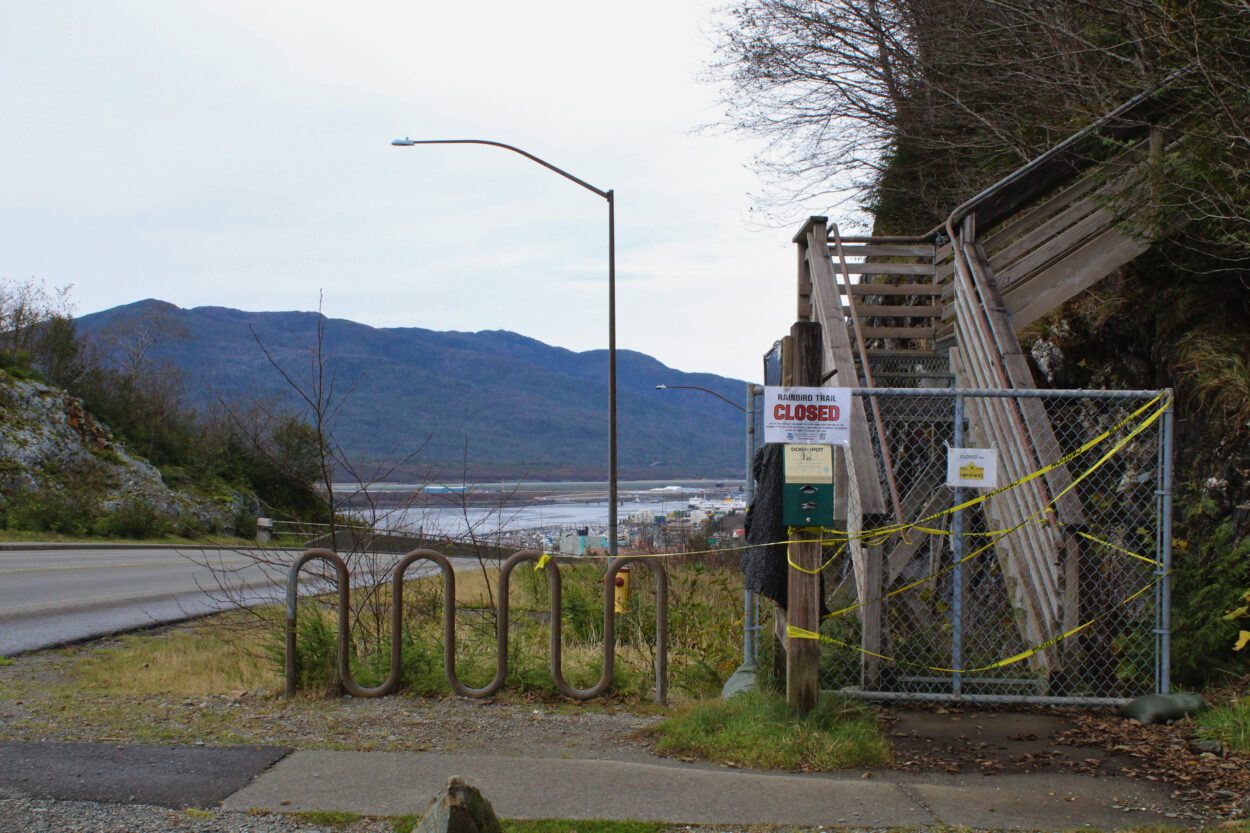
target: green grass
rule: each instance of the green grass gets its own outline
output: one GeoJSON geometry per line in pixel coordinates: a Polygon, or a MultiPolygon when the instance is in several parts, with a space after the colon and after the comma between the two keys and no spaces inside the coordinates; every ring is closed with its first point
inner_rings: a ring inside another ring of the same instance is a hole
{"type": "Polygon", "coordinates": [[[529,820],[510,819],[500,821],[504,833],[659,833],[671,826],[661,822],[597,820],[544,819],[529,820]]]}
{"type": "Polygon", "coordinates": [[[1250,755],[1250,697],[1242,697],[1223,705],[1218,705],[1198,715],[1199,733],[1203,738],[1222,741],[1230,750],[1250,755]]]}
{"type": "MultiPolygon", "coordinates": [[[[506,819],[499,821],[504,833],[659,833],[673,826],[660,822],[596,820],[548,819],[522,820],[518,819],[506,819]]],[[[411,815],[392,818],[392,829],[397,833],[411,833],[421,817],[411,815]]]]}
{"type": "Polygon", "coordinates": [[[13,659],[8,657],[0,656],[0,667],[3,667],[13,665],[16,661],[13,659]]]}
{"type": "Polygon", "coordinates": [[[90,535],[73,535],[55,532],[6,529],[0,529],[0,541],[18,543],[100,543],[125,544],[206,545],[245,548],[249,549],[259,547],[255,540],[232,536],[219,536],[213,535],[200,538],[190,538],[174,535],[140,538],[135,539],[90,535]]]}
{"type": "Polygon", "coordinates": [[[301,811],[288,814],[306,824],[329,827],[336,829],[342,829],[360,820],[363,816],[356,813],[344,811],[301,811]]]}
{"type": "Polygon", "coordinates": [[[831,694],[823,694],[814,711],[800,720],[793,717],[781,695],[752,691],[727,700],[702,701],[680,709],[657,727],[657,751],[666,754],[703,758],[712,761],[764,769],[821,771],[882,765],[889,760],[888,746],[873,713],[864,706],[831,694]]]}

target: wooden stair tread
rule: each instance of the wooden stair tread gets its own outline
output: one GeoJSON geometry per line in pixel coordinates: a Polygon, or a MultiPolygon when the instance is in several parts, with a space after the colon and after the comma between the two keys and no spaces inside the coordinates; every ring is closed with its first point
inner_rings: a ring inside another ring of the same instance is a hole
{"type": "Polygon", "coordinates": [[[929,276],[934,273],[933,263],[893,263],[871,262],[848,262],[844,264],[835,258],[834,267],[836,272],[841,273],[844,265],[847,273],[852,274],[895,275],[929,276]]]}
{"type": "Polygon", "coordinates": [[[937,329],[933,326],[905,327],[862,325],[859,330],[864,338],[896,338],[919,339],[932,339],[937,329]]]}
{"type": "MultiPolygon", "coordinates": [[[[917,283],[915,284],[851,284],[850,289],[851,294],[857,296],[873,295],[892,296],[912,295],[917,296],[935,296],[941,293],[941,287],[928,283],[917,283]]],[[[846,287],[840,287],[844,292],[846,287]]]]}
{"type": "MultiPolygon", "coordinates": [[[[878,305],[856,304],[856,311],[861,319],[869,317],[919,317],[936,318],[941,315],[941,307],[935,304],[923,305],[878,305]]],[[[850,307],[843,307],[843,314],[849,317],[851,313],[850,307]]]]}
{"type": "MultiPolygon", "coordinates": [[[[934,246],[927,244],[912,245],[898,244],[871,244],[844,243],[841,250],[845,256],[852,257],[891,256],[932,258],[934,254],[934,246]]],[[[838,255],[837,245],[830,245],[831,256],[836,259],[838,255]]]]}
{"type": "Polygon", "coordinates": [[[935,358],[944,358],[946,354],[942,352],[926,349],[886,348],[867,348],[866,352],[869,358],[879,357],[883,358],[892,357],[935,358]]]}

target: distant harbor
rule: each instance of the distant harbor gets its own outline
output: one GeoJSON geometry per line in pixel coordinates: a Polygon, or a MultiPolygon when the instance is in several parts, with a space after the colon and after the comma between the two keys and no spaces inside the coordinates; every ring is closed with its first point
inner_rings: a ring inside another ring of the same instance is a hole
{"type": "MultiPolygon", "coordinates": [[[[336,497],[345,498],[361,520],[378,530],[419,537],[461,541],[474,540],[519,547],[534,547],[549,551],[577,550],[568,554],[579,555],[608,546],[608,499],[606,482],[580,481],[553,483],[507,483],[475,484],[469,487],[440,484],[374,484],[363,490],[344,484],[335,484],[336,497]]],[[[663,546],[677,544],[698,530],[705,521],[744,511],[740,480],[685,480],[681,481],[629,481],[620,483],[618,521],[622,546],[663,546]]]]}

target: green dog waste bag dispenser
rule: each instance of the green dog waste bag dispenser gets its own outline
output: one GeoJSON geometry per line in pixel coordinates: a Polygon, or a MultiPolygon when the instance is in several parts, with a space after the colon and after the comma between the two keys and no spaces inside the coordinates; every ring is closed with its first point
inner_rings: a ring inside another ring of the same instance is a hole
{"type": "Polygon", "coordinates": [[[833,447],[829,445],[786,444],[784,448],[783,521],[788,527],[833,526],[834,489],[833,476],[833,447]]]}

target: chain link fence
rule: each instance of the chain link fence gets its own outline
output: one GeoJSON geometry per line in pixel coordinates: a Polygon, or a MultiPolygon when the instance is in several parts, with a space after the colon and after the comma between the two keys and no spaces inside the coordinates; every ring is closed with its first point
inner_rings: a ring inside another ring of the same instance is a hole
{"type": "Polygon", "coordinates": [[[1002,391],[913,388],[857,390],[854,395],[875,399],[882,416],[884,438],[872,431],[877,473],[888,501],[886,515],[863,515],[854,484],[844,490],[845,533],[834,533],[825,544],[824,588],[829,612],[822,624],[821,687],[885,699],[1105,704],[1168,688],[1171,438],[1169,391],[1002,391]],[[992,449],[998,466],[996,486],[977,489],[947,486],[949,447],[992,449]],[[886,458],[891,462],[895,489],[887,490],[886,458]]]}

